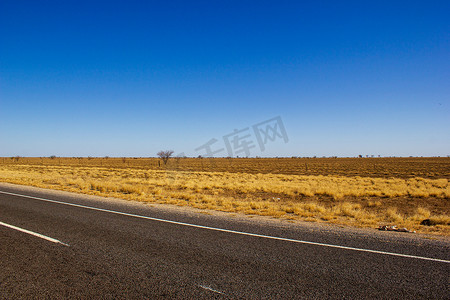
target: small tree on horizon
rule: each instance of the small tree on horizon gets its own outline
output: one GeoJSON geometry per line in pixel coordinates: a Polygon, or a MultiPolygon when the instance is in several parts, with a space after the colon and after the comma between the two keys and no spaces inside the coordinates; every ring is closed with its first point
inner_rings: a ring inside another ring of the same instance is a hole
{"type": "Polygon", "coordinates": [[[158,157],[160,157],[162,160],[164,164],[165,166],[172,155],[173,155],[174,151],[172,150],[166,150],[164,151],[162,150],[157,153],[158,157]]]}

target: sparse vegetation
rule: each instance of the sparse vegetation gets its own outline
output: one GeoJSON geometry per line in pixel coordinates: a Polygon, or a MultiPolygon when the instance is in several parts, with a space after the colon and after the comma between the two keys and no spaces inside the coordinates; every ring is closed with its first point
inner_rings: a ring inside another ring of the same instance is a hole
{"type": "MultiPolygon", "coordinates": [[[[220,171],[211,171],[210,160],[187,158],[172,161],[176,168],[158,168],[157,159],[92,158],[87,160],[62,158],[59,166],[55,160],[26,158],[27,163],[17,163],[6,160],[0,167],[0,181],[37,186],[97,195],[118,197],[133,200],[183,205],[188,205],[193,207],[270,216],[294,220],[321,221],[367,227],[375,227],[379,225],[392,224],[424,232],[432,232],[450,235],[450,189],[446,171],[449,165],[450,159],[441,157],[439,165],[436,159],[417,159],[417,165],[404,163],[406,159],[398,159],[398,166],[390,176],[374,177],[365,174],[373,162],[367,163],[370,159],[362,159],[344,160],[348,167],[357,162],[360,172],[351,176],[333,175],[343,170],[329,168],[330,161],[339,161],[343,159],[308,159],[308,169],[322,168],[324,174],[301,175],[280,173],[286,161],[291,161],[295,168],[304,167],[305,159],[294,158],[284,159],[214,159],[214,167],[220,171]],[[425,162],[429,163],[429,178],[407,176],[407,170],[414,174],[420,173],[425,162]],[[253,172],[259,164],[263,170],[273,169],[273,173],[267,172],[253,172]],[[420,223],[425,219],[429,219],[428,226],[420,223]],[[322,160],[321,167],[315,160],[322,160]],[[224,167],[230,171],[222,171],[224,167]]],[[[392,158],[385,165],[394,165],[392,158]]]]}

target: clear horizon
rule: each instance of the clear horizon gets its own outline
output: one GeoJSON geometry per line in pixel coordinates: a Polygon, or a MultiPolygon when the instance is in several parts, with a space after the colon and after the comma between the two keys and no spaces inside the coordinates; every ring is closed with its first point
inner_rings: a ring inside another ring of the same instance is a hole
{"type": "Polygon", "coordinates": [[[189,157],[206,156],[208,144],[214,156],[286,157],[363,156],[430,157],[450,155],[450,18],[450,1],[413,2],[408,1],[365,3],[357,1],[306,3],[287,1],[232,1],[224,3],[201,1],[163,3],[132,1],[57,1],[33,2],[1,1],[0,9],[0,156],[46,157],[53,155],[64,157],[154,157],[159,150],[173,149],[176,155],[184,154],[189,157]],[[258,130],[255,126],[275,118],[278,123],[266,124],[258,130]]]}

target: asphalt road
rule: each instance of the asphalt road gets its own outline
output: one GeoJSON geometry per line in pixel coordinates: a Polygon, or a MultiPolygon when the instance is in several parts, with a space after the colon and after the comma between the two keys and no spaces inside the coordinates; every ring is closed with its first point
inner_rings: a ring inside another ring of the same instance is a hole
{"type": "Polygon", "coordinates": [[[197,213],[176,209],[117,201],[104,201],[73,194],[0,185],[0,241],[0,299],[50,298],[109,299],[156,299],[160,298],[181,299],[283,299],[340,298],[363,299],[372,298],[395,299],[450,299],[450,243],[448,239],[428,239],[415,234],[354,230],[310,224],[292,224],[285,222],[266,222],[197,213]],[[39,236],[17,230],[17,227],[43,236],[39,236]],[[45,239],[46,236],[62,243],[45,239]],[[197,227],[186,224],[205,226],[197,227]]]}

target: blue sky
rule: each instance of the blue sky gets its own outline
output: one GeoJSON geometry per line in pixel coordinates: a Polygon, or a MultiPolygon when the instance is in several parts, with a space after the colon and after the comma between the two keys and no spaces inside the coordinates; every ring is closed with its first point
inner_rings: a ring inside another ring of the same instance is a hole
{"type": "MultiPolygon", "coordinates": [[[[247,141],[254,143],[250,156],[355,156],[362,154],[389,156],[450,156],[450,1],[113,1],[1,1],[0,5],[0,156],[154,156],[160,149],[172,149],[190,156],[205,155],[195,149],[215,138],[214,149],[224,148],[224,135],[249,127],[247,141]],[[251,126],[280,115],[289,139],[287,143],[281,138],[269,139],[263,153],[257,145],[251,126]]],[[[225,151],[217,156],[229,156],[225,151]]]]}

